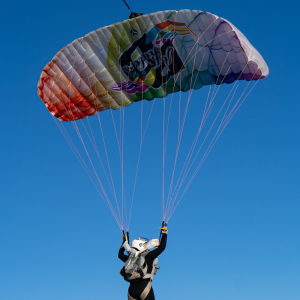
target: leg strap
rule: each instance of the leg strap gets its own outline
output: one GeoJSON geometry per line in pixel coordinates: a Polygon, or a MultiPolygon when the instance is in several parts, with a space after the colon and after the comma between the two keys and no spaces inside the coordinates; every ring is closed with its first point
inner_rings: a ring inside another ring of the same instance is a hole
{"type": "Polygon", "coordinates": [[[128,300],[138,300],[132,297],[131,296],[129,293],[128,291],[128,300]]]}
{"type": "MultiPolygon", "coordinates": [[[[139,298],[141,299],[139,300],[145,300],[149,293],[152,287],[152,281],[150,280],[142,293],[139,298]]],[[[138,300],[134,298],[129,294],[129,290],[128,293],[128,300],[138,300]]]]}
{"type": "Polygon", "coordinates": [[[140,296],[140,298],[141,300],[145,300],[149,293],[151,289],[152,285],[152,281],[150,280],[147,285],[146,287],[140,296]]]}

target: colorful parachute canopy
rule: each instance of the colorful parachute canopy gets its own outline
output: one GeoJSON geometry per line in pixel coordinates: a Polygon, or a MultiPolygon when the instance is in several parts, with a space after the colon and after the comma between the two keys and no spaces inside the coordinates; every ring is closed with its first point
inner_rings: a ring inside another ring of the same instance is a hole
{"type": "Polygon", "coordinates": [[[43,69],[38,85],[38,94],[50,112],[61,121],[71,121],[80,119],[90,116],[107,109],[116,109],[144,99],[149,100],[158,97],[162,97],[174,92],[200,88],[204,85],[231,83],[237,80],[258,80],[267,76],[269,72],[268,67],[259,52],[252,46],[244,35],[232,24],[228,21],[215,15],[205,12],[193,10],[182,10],[178,11],[163,11],[141,16],[98,29],[71,43],[58,52],[54,58],[43,69]]]}

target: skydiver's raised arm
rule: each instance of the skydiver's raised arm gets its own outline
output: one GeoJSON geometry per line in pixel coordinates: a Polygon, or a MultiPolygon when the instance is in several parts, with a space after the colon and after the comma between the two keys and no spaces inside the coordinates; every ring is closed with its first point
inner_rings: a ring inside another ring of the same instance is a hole
{"type": "Polygon", "coordinates": [[[125,254],[124,253],[125,250],[123,246],[119,249],[118,256],[118,258],[124,262],[126,262],[128,260],[129,256],[125,254]]]}
{"type": "Polygon", "coordinates": [[[161,241],[158,247],[154,250],[150,252],[147,256],[147,257],[150,261],[154,261],[154,259],[160,255],[165,249],[166,247],[167,237],[167,233],[164,233],[163,231],[161,241]]]}

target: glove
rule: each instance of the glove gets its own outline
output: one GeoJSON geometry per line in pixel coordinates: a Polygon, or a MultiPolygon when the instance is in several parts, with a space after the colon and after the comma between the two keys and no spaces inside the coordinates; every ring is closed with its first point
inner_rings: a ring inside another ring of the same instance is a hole
{"type": "Polygon", "coordinates": [[[169,229],[165,228],[167,230],[162,230],[162,234],[168,234],[168,230],[169,229]]]}
{"type": "Polygon", "coordinates": [[[123,238],[123,244],[127,241],[128,243],[128,232],[126,235],[123,231],[122,240],[123,238]]]}

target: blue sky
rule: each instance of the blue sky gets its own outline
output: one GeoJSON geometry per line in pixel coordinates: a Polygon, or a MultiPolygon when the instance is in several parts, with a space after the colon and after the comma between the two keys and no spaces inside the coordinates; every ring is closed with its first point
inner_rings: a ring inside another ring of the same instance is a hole
{"type": "MultiPolygon", "coordinates": [[[[147,13],[170,9],[194,9],[208,11],[229,20],[240,29],[264,57],[270,69],[270,75],[258,84],[234,117],[214,147],[171,220],[167,248],[159,260],[160,269],[154,281],[156,299],[263,300],[300,299],[300,220],[300,158],[299,88],[297,82],[298,52],[299,44],[297,14],[300,5],[295,1],[285,5],[281,2],[258,1],[244,2],[238,1],[188,2],[167,0],[148,3],[130,1],[132,10],[147,13]]],[[[122,265],[116,255],[121,242],[121,235],[116,223],[37,95],[37,81],[44,66],[63,46],[93,30],[126,19],[130,14],[121,0],[101,1],[53,1],[49,2],[19,1],[2,3],[0,15],[2,45],[0,49],[1,65],[1,87],[0,208],[0,298],[6,300],[63,300],[126,299],[127,284],[118,273],[122,265]]],[[[161,124],[154,122],[156,110],[145,141],[130,230],[132,237],[145,236],[149,238],[158,238],[161,215],[160,202],[161,188],[161,161],[153,159],[163,148],[152,141],[161,124]]],[[[126,167],[130,168],[132,158],[127,154],[126,167]]],[[[206,94],[199,90],[192,99],[206,94]]],[[[149,111],[150,104],[146,103],[144,109],[149,111]]]]}

